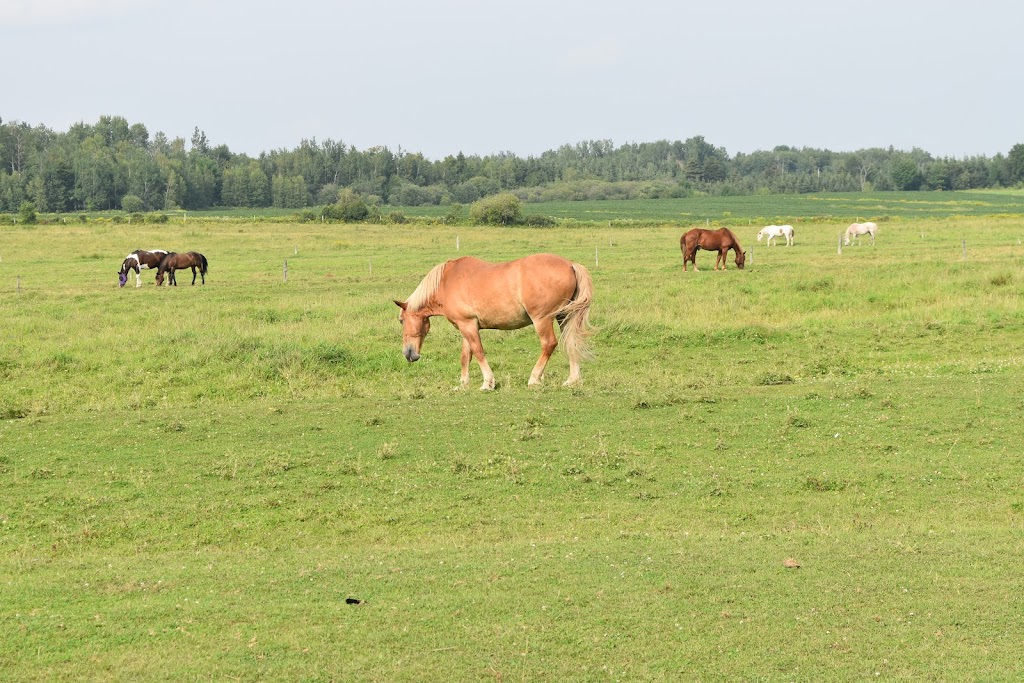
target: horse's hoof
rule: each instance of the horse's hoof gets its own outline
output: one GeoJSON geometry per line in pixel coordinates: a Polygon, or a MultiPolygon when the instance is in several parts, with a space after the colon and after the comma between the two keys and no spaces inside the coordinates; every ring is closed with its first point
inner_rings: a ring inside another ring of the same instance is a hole
{"type": "Polygon", "coordinates": [[[481,385],[480,390],[481,391],[493,391],[495,387],[493,382],[489,384],[489,383],[486,382],[481,385]]]}

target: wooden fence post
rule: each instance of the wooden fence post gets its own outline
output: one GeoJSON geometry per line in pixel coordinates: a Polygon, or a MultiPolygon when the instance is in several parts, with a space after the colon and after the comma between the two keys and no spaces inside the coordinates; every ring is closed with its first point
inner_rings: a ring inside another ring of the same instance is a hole
{"type": "Polygon", "coordinates": [[[842,233],[838,233],[837,238],[838,236],[837,245],[838,243],[837,250],[838,255],[842,255],[842,233]]]}
{"type": "Polygon", "coordinates": [[[283,280],[286,284],[287,283],[288,275],[288,271],[287,260],[284,261],[283,270],[283,280]]]}

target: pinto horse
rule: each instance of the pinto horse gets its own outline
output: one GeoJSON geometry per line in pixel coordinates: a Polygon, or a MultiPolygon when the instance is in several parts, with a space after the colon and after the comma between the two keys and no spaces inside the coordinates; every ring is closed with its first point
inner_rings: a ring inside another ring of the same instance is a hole
{"type": "Polygon", "coordinates": [[[137,250],[129,254],[124,260],[118,273],[119,277],[119,286],[124,287],[128,280],[128,271],[134,270],[137,280],[136,288],[141,287],[141,269],[157,269],[161,261],[168,253],[166,250],[153,250],[149,251],[137,250]]]}
{"type": "Polygon", "coordinates": [[[776,245],[778,237],[785,237],[787,247],[794,245],[794,237],[795,231],[791,225],[769,225],[761,229],[757,235],[757,241],[759,242],[766,236],[768,246],[772,246],[772,239],[776,239],[776,245]]]}
{"type": "Polygon", "coordinates": [[[844,245],[856,244],[857,238],[862,235],[866,234],[870,235],[871,243],[874,244],[875,238],[875,234],[878,229],[877,225],[872,222],[866,222],[864,223],[853,223],[846,229],[844,240],[844,245]]]}
{"type": "Polygon", "coordinates": [[[156,285],[162,285],[164,280],[164,274],[169,273],[169,285],[177,286],[175,274],[176,269],[191,268],[193,275],[192,286],[195,282],[197,270],[202,278],[202,284],[205,284],[205,275],[208,271],[208,263],[206,257],[199,252],[176,253],[172,252],[166,255],[159,264],[156,280],[156,285]]]}
{"type": "Polygon", "coordinates": [[[697,251],[701,249],[718,252],[715,265],[715,270],[719,270],[719,263],[726,270],[727,253],[731,248],[735,253],[735,261],[737,268],[743,269],[745,262],[745,253],[742,249],[736,237],[728,228],[723,227],[716,230],[709,230],[698,228],[694,228],[683,235],[680,240],[681,251],[683,255],[684,272],[687,268],[687,262],[693,262],[694,272],[698,271],[695,259],[697,251]]]}
{"type": "Polygon", "coordinates": [[[427,275],[406,301],[394,301],[402,310],[399,318],[403,329],[403,356],[410,362],[418,361],[422,344],[430,328],[430,316],[444,315],[463,335],[461,362],[460,389],[468,386],[471,357],[475,357],[483,375],[482,391],[494,390],[495,378],[486,360],[479,332],[483,329],[512,330],[534,325],[541,343],[541,353],[531,373],[528,385],[541,384],[545,367],[557,344],[553,322],[557,319],[561,332],[561,340],[568,354],[570,371],[566,386],[580,382],[580,361],[590,356],[587,340],[593,331],[588,322],[593,290],[591,276],[585,267],[553,254],[536,254],[506,263],[489,263],[473,257],[463,257],[438,264],[427,275]]]}

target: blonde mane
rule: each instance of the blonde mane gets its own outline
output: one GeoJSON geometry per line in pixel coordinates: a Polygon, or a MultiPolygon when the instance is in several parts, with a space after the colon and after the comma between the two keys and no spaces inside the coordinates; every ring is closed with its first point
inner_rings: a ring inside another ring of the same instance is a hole
{"type": "Polygon", "coordinates": [[[444,269],[448,262],[443,262],[432,268],[410,296],[407,302],[407,310],[411,311],[415,311],[425,306],[436,293],[439,288],[444,269]]]}

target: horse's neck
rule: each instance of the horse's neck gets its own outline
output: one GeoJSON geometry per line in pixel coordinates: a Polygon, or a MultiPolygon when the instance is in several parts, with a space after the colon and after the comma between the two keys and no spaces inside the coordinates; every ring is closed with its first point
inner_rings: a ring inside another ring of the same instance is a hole
{"type": "Polygon", "coordinates": [[[416,309],[416,313],[429,317],[439,315],[443,315],[444,307],[438,300],[436,294],[430,297],[423,305],[416,309]]]}

